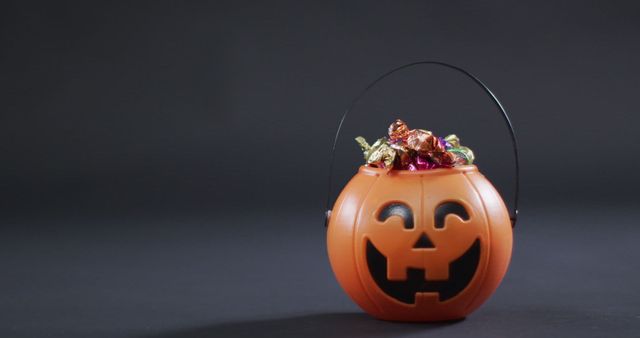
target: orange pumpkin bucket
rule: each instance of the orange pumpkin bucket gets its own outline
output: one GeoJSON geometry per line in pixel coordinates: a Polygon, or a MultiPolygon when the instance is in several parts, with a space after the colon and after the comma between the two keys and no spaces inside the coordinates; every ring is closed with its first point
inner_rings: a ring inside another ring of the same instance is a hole
{"type": "MultiPolygon", "coordinates": [[[[397,321],[442,321],[463,318],[483,304],[497,288],[507,271],[512,251],[512,228],[515,224],[517,212],[518,182],[518,154],[515,134],[506,112],[497,98],[480,80],[461,68],[440,62],[423,61],[402,66],[384,74],[367,87],[366,91],[390,74],[406,68],[421,65],[439,65],[461,72],[480,86],[491,98],[502,114],[511,134],[516,164],[516,184],[513,214],[510,215],[499,193],[474,165],[418,171],[391,170],[362,166],[340,193],[332,209],[327,211],[327,247],[332,269],[341,287],[366,312],[379,319],[397,321]]],[[[353,101],[343,117],[343,122],[362,94],[353,101]]],[[[339,126],[334,143],[334,152],[340,131],[339,126]]],[[[332,157],[330,172],[334,169],[332,157]]]]}

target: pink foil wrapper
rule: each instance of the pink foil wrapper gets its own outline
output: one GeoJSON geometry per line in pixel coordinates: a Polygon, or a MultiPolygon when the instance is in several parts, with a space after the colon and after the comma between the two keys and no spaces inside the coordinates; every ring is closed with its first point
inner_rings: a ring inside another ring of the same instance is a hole
{"type": "Polygon", "coordinates": [[[415,159],[415,165],[418,171],[419,170],[423,170],[432,169],[436,167],[436,164],[432,162],[426,157],[418,155],[415,159]]]}

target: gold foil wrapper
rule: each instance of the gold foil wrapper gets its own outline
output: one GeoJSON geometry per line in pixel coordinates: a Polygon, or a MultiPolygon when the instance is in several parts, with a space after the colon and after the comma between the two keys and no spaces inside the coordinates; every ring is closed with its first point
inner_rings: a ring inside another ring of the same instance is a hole
{"type": "Polygon", "coordinates": [[[391,147],[386,138],[379,138],[373,145],[369,145],[365,138],[359,136],[354,138],[362,150],[367,165],[383,168],[392,169],[396,156],[396,150],[391,147]]]}
{"type": "Polygon", "coordinates": [[[363,151],[363,155],[365,160],[366,161],[368,157],[368,154],[367,154],[371,147],[363,136],[359,136],[355,138],[355,140],[359,145],[362,151],[363,151]]]}
{"type": "Polygon", "coordinates": [[[456,148],[460,147],[460,141],[457,135],[453,134],[451,134],[447,136],[443,139],[447,142],[454,148],[456,148]]]}
{"type": "Polygon", "coordinates": [[[377,167],[392,168],[395,160],[396,155],[396,151],[392,148],[390,146],[386,138],[380,138],[373,144],[367,154],[367,164],[372,165],[377,167]]]}

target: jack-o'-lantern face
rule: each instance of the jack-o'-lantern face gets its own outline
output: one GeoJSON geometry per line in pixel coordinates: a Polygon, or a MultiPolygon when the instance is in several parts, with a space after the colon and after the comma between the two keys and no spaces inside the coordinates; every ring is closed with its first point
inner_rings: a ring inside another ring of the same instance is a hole
{"type": "Polygon", "coordinates": [[[395,236],[397,240],[379,237],[380,233],[373,230],[366,241],[366,255],[367,265],[373,279],[380,289],[389,296],[403,303],[414,304],[416,295],[420,293],[437,293],[440,302],[453,298],[466,288],[476,272],[480,257],[480,238],[471,238],[467,249],[458,253],[453,250],[438,250],[439,246],[446,246],[448,241],[442,241],[437,247],[431,237],[432,232],[439,231],[444,237],[451,226],[465,226],[464,221],[469,221],[469,215],[462,203],[448,200],[436,206],[432,223],[433,231],[427,231],[423,228],[417,228],[412,210],[407,204],[394,202],[383,206],[377,216],[378,221],[386,223],[381,227],[391,227],[403,234],[395,236]],[[401,222],[402,229],[398,229],[399,224],[395,222],[385,222],[392,217],[398,217],[401,222]],[[455,217],[450,219],[448,215],[455,217]],[[377,240],[375,245],[373,238],[377,240]]]}
{"type": "Polygon", "coordinates": [[[373,186],[362,206],[362,215],[366,215],[356,230],[357,243],[361,246],[355,250],[358,260],[364,263],[361,270],[364,280],[373,282],[372,292],[384,294],[380,298],[401,307],[418,307],[437,306],[452,302],[470,286],[483,256],[483,246],[487,237],[487,223],[483,216],[482,203],[474,192],[471,183],[462,175],[449,174],[445,171],[440,175],[429,173],[424,175],[384,176],[373,186]]]}
{"type": "Polygon", "coordinates": [[[477,170],[476,166],[464,166],[451,169],[437,169],[421,172],[386,171],[374,168],[363,167],[344,189],[337,201],[329,221],[328,246],[332,267],[342,287],[366,311],[379,318],[393,320],[424,321],[460,318],[472,311],[488,298],[498,285],[507,269],[512,245],[511,225],[507,210],[499,195],[487,180],[477,170]]]}

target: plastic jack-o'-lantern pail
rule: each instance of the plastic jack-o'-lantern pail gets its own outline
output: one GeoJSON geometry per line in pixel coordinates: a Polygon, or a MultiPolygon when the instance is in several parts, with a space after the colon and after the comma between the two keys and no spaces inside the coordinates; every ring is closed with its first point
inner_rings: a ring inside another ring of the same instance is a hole
{"type": "MultiPolygon", "coordinates": [[[[504,108],[487,87],[474,76],[460,68],[445,63],[424,61],[403,66],[386,73],[371,84],[367,89],[394,72],[417,65],[440,65],[462,72],[478,84],[492,99],[502,114],[511,134],[516,164],[516,184],[513,215],[510,215],[499,193],[474,165],[418,171],[388,170],[362,166],[340,193],[332,209],[327,212],[327,243],[330,262],[339,284],[362,309],[376,318],[395,321],[442,321],[463,318],[483,304],[498,287],[508,268],[512,249],[512,230],[517,213],[518,181],[518,155],[515,134],[504,108]]],[[[342,121],[355,104],[356,99],[343,117],[342,121]]],[[[340,131],[336,132],[336,142],[340,131]]]]}

